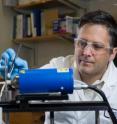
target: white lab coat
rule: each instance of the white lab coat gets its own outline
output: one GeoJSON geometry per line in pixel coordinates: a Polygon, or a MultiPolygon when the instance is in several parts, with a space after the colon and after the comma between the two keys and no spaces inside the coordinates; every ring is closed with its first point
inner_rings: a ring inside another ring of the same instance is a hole
{"type": "MultiPolygon", "coordinates": [[[[101,81],[97,81],[93,83],[98,85],[100,85],[100,83],[99,82],[103,81],[106,82],[102,85],[104,86],[99,86],[101,90],[103,90],[112,108],[116,109],[115,113],[117,117],[117,114],[117,78],[117,69],[114,64],[115,63],[111,62],[110,63],[107,70],[103,76],[101,80],[101,81]]],[[[95,124],[95,113],[92,111],[73,111],[67,112],[62,111],[58,112],[55,112],[54,115],[54,119],[55,119],[54,123],[57,124],[95,124]]],[[[73,68],[74,72],[74,79],[80,80],[78,73],[77,69],[78,70],[74,61],[74,57],[71,55],[70,55],[66,57],[62,57],[54,58],[52,59],[49,64],[44,65],[42,68],[65,68],[63,67],[71,68],[69,67],[73,68]]],[[[90,100],[100,100],[100,97],[93,92],[92,91],[88,91],[85,93],[84,94],[84,90],[77,90],[79,91],[74,91],[72,95],[71,93],[69,96],[69,100],[75,101],[90,100]],[[88,94],[90,95],[87,95],[88,94]]],[[[104,111],[101,111],[100,114],[100,124],[112,124],[112,121],[109,119],[111,118],[106,118],[104,115],[104,111]]],[[[45,117],[45,123],[43,124],[50,124],[49,116],[49,112],[46,112],[45,117]]],[[[105,113],[107,115],[108,115],[106,111],[105,113]]]]}

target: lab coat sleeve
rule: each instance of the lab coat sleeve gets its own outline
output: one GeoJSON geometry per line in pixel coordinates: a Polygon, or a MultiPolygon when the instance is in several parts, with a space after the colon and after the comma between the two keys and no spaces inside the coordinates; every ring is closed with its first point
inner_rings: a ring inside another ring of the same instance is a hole
{"type": "Polygon", "coordinates": [[[43,69],[45,68],[47,69],[48,68],[68,68],[72,66],[70,65],[72,65],[74,60],[73,55],[69,55],[65,57],[63,57],[63,56],[51,59],[49,63],[44,65],[45,66],[39,67],[43,69]]]}

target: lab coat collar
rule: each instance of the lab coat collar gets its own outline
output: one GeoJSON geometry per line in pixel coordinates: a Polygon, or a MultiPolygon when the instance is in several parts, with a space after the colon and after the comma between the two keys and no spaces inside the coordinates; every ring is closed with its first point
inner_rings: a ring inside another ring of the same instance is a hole
{"type": "Polygon", "coordinates": [[[102,81],[104,81],[107,86],[113,86],[117,85],[116,81],[117,83],[117,69],[114,64],[113,61],[111,61],[108,66],[108,67],[101,80],[102,81]]]}
{"type": "Polygon", "coordinates": [[[108,68],[105,73],[101,80],[102,81],[104,81],[104,86],[103,84],[102,90],[105,94],[108,99],[111,95],[111,94],[114,90],[115,87],[116,89],[117,84],[117,69],[112,61],[111,63],[110,61],[108,68]]]}

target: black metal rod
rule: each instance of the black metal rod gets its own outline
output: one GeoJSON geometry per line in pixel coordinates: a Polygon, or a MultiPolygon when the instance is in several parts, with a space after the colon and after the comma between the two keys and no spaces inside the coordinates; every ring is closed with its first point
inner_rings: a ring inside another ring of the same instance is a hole
{"type": "Polygon", "coordinates": [[[50,124],[54,124],[54,111],[50,111],[50,124]]]}
{"type": "Polygon", "coordinates": [[[95,124],[99,124],[99,111],[97,109],[95,112],[95,124]]]}

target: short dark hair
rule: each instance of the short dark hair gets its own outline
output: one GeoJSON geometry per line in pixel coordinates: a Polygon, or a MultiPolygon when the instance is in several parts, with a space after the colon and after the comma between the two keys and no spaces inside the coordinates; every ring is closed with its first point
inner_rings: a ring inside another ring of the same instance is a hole
{"type": "Polygon", "coordinates": [[[110,45],[113,47],[117,47],[117,23],[115,19],[114,19],[112,15],[107,12],[101,10],[97,10],[95,11],[89,12],[83,15],[80,19],[79,23],[79,27],[80,29],[83,25],[88,24],[96,24],[105,25],[103,26],[107,27],[109,35],[110,35],[110,40],[111,38],[110,45]]]}

